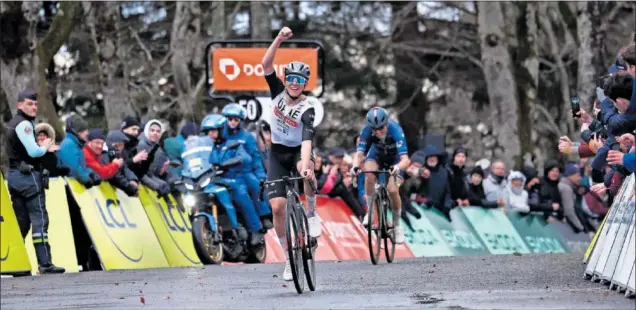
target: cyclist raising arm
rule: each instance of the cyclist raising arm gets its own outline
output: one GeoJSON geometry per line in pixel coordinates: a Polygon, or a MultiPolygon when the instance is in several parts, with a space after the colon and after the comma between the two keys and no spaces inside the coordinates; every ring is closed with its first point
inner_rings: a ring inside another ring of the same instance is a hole
{"type": "MultiPolygon", "coordinates": [[[[272,101],[272,110],[270,123],[271,129],[271,146],[267,172],[269,180],[279,179],[284,176],[289,176],[294,167],[304,178],[304,189],[307,200],[309,232],[310,236],[316,238],[321,235],[320,221],[315,212],[316,199],[310,183],[315,184],[314,169],[314,161],[312,149],[312,141],[314,133],[313,125],[315,114],[316,98],[306,96],[302,93],[310,77],[310,71],[308,65],[298,61],[294,61],[286,65],[284,71],[285,82],[281,81],[277,76],[273,66],[276,52],[282,42],[292,37],[292,31],[287,27],[283,27],[263,57],[262,62],[266,80],[270,89],[272,101]]],[[[282,182],[267,186],[267,193],[274,217],[274,228],[284,248],[287,249],[285,228],[286,200],[285,186],[282,182]]],[[[282,279],[288,281],[293,279],[288,256],[282,279]]]]}
{"type": "MultiPolygon", "coordinates": [[[[367,113],[366,120],[367,125],[362,130],[350,174],[355,175],[359,172],[361,163],[364,162],[364,170],[369,171],[380,169],[391,169],[391,176],[387,186],[393,210],[393,224],[396,236],[396,243],[404,243],[404,228],[400,225],[401,205],[401,200],[399,194],[398,187],[403,178],[403,172],[408,166],[410,162],[408,155],[406,143],[403,131],[400,125],[396,122],[390,120],[386,110],[378,107],[374,107],[367,113]],[[371,145],[367,154],[364,153],[368,143],[371,145]],[[397,176],[397,187],[394,181],[397,176]]],[[[367,203],[371,203],[371,197],[374,195],[375,175],[368,173],[365,177],[365,192],[367,203]]],[[[368,223],[368,211],[363,221],[363,223],[368,223]]]]}

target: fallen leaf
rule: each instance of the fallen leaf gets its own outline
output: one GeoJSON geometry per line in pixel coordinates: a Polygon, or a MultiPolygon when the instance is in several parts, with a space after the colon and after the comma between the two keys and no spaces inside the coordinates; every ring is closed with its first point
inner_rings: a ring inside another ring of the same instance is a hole
{"type": "Polygon", "coordinates": [[[283,289],[284,288],[287,288],[287,285],[286,284],[282,284],[283,289]]]}
{"type": "Polygon", "coordinates": [[[432,270],[427,273],[434,273],[434,271],[432,270]]]}
{"type": "Polygon", "coordinates": [[[140,298],[140,302],[145,305],[145,299],[142,295],[140,298]]]}
{"type": "Polygon", "coordinates": [[[147,285],[149,283],[145,282],[144,281],[144,285],[147,285]]]}
{"type": "Polygon", "coordinates": [[[514,252],[513,255],[518,256],[522,256],[522,254],[518,252],[514,252]]]}
{"type": "Polygon", "coordinates": [[[143,291],[141,290],[138,291],[140,292],[138,293],[143,294],[143,291]]]}
{"type": "Polygon", "coordinates": [[[518,280],[514,280],[513,284],[514,282],[515,284],[518,283],[518,280]]]}
{"type": "Polygon", "coordinates": [[[546,286],[545,289],[548,289],[549,287],[550,286],[546,286]]]}
{"type": "Polygon", "coordinates": [[[168,300],[172,298],[170,296],[166,296],[162,298],[165,300],[168,300]]]}
{"type": "Polygon", "coordinates": [[[434,269],[436,266],[436,264],[433,264],[434,269]]]}
{"type": "Polygon", "coordinates": [[[278,278],[278,275],[275,274],[271,276],[274,278],[278,278]]]}
{"type": "Polygon", "coordinates": [[[120,284],[117,282],[115,282],[114,285],[117,286],[120,284]]]}
{"type": "Polygon", "coordinates": [[[120,297],[117,299],[125,299],[125,297],[120,297]]]}

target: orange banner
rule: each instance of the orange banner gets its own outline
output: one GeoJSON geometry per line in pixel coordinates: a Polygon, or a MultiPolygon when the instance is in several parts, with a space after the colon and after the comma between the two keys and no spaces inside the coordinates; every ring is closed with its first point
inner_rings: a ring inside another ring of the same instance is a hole
{"type": "MultiPolygon", "coordinates": [[[[209,57],[212,68],[213,86],[215,90],[248,91],[270,91],[265,79],[261,61],[267,49],[265,48],[216,48],[209,57]]],[[[285,65],[292,61],[301,61],[305,63],[309,66],[312,73],[305,90],[313,90],[317,85],[318,55],[317,49],[313,48],[279,48],[276,54],[274,62],[274,67],[278,75],[282,80],[285,65]]]]}

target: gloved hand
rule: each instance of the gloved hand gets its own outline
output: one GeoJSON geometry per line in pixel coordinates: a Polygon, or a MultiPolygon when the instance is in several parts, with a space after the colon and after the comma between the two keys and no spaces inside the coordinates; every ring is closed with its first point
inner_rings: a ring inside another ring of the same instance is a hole
{"type": "Polygon", "coordinates": [[[89,179],[85,182],[81,184],[87,189],[89,189],[94,186],[94,184],[91,178],[89,176],[89,179]]]}
{"type": "Polygon", "coordinates": [[[70,173],[70,168],[65,166],[62,166],[58,168],[59,176],[68,176],[70,173]]]}
{"type": "Polygon", "coordinates": [[[395,176],[399,174],[401,170],[397,165],[390,167],[390,173],[395,176]]]}
{"type": "Polygon", "coordinates": [[[100,176],[98,174],[94,173],[90,173],[89,175],[94,186],[97,186],[101,184],[102,180],[100,176]]]}
{"type": "Polygon", "coordinates": [[[600,103],[606,99],[607,98],[604,92],[603,88],[597,87],[596,89],[597,99],[599,103],[600,103]]]}
{"type": "Polygon", "coordinates": [[[360,171],[360,168],[355,166],[350,169],[350,174],[353,176],[357,176],[360,171]]]}
{"type": "Polygon", "coordinates": [[[138,195],[138,189],[134,184],[130,183],[128,183],[126,187],[123,189],[126,194],[130,197],[133,197],[138,195]]]}

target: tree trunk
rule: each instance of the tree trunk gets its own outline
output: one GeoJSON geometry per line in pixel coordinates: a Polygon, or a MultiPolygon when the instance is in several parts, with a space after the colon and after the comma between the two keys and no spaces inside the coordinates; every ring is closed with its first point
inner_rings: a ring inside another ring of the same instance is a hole
{"type": "Polygon", "coordinates": [[[513,166],[520,154],[520,143],[518,127],[518,102],[515,90],[516,84],[513,65],[508,49],[508,43],[504,30],[505,26],[501,3],[495,2],[478,2],[478,29],[481,45],[481,55],[488,92],[490,106],[495,115],[494,134],[499,144],[503,149],[502,154],[496,154],[504,160],[509,168],[513,166]]]}
{"type": "Polygon", "coordinates": [[[250,15],[251,37],[253,39],[271,39],[271,20],[269,16],[269,4],[265,2],[253,1],[250,4],[250,15]]]}
{"type": "Polygon", "coordinates": [[[170,49],[172,53],[171,62],[175,85],[179,95],[178,99],[179,109],[183,120],[194,118],[194,106],[193,102],[196,97],[196,91],[192,86],[192,81],[189,66],[193,59],[195,49],[199,47],[201,23],[201,11],[198,2],[177,2],[175,15],[173,21],[170,39],[170,49]]]}
{"type": "Polygon", "coordinates": [[[593,64],[593,59],[596,54],[593,47],[593,43],[594,39],[592,33],[591,9],[594,2],[577,2],[577,35],[579,43],[578,54],[577,92],[582,104],[581,107],[589,113],[593,112],[591,105],[595,98],[595,84],[596,70],[593,64]]]}
{"type": "Polygon", "coordinates": [[[49,29],[44,38],[38,42],[36,48],[38,75],[39,75],[38,97],[39,115],[42,120],[51,124],[56,129],[56,136],[63,136],[62,124],[60,122],[56,112],[51,98],[47,76],[48,67],[54,56],[62,45],[67,41],[75,23],[75,17],[81,10],[81,2],[60,2],[60,5],[49,29]]]}
{"type": "Polygon", "coordinates": [[[517,83],[518,103],[518,120],[517,125],[519,129],[520,155],[516,161],[516,167],[519,169],[523,167],[523,162],[526,157],[531,157],[535,150],[534,146],[536,141],[532,140],[534,108],[537,103],[537,92],[539,80],[539,70],[538,49],[537,42],[538,38],[537,27],[537,4],[532,2],[519,2],[515,3],[508,3],[504,5],[516,5],[520,10],[517,23],[517,35],[515,39],[518,44],[516,48],[517,57],[515,70],[517,83]]]}
{"type": "MultiPolygon", "coordinates": [[[[419,149],[419,140],[426,135],[427,130],[426,117],[430,104],[422,92],[422,81],[424,73],[419,70],[414,70],[413,58],[422,57],[410,51],[402,49],[393,49],[395,73],[395,80],[397,84],[395,104],[399,108],[397,117],[404,132],[407,142],[407,146],[410,154],[419,149]]],[[[392,2],[392,42],[407,42],[419,36],[417,13],[414,2],[392,2]]]]}

